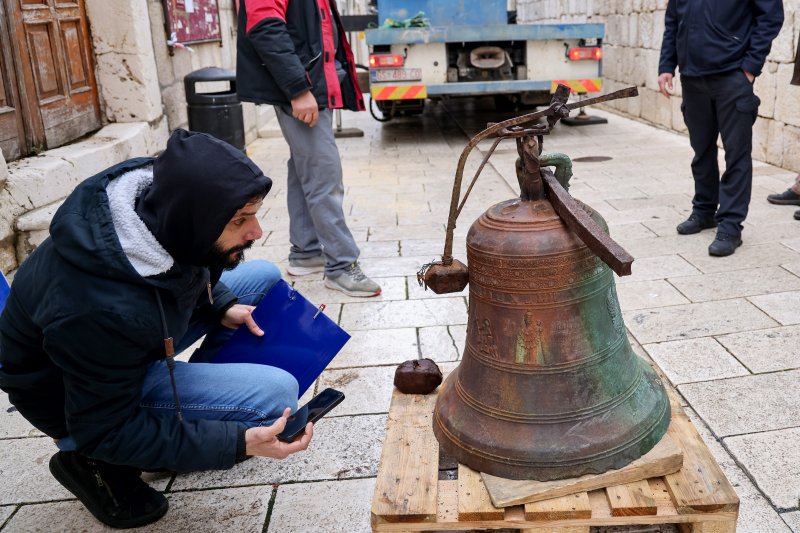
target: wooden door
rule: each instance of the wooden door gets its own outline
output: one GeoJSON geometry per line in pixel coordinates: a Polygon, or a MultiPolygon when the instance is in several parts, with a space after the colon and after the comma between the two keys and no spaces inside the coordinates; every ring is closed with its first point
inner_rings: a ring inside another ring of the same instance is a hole
{"type": "Polygon", "coordinates": [[[4,7],[0,2],[0,149],[5,159],[10,160],[18,158],[25,150],[25,138],[23,126],[23,120],[18,98],[17,83],[9,35],[7,30],[9,26],[4,7]]]}
{"type": "Polygon", "coordinates": [[[83,0],[5,0],[12,29],[12,44],[15,54],[19,93],[26,108],[25,130],[29,150],[57,147],[100,127],[99,111],[83,0]]]}

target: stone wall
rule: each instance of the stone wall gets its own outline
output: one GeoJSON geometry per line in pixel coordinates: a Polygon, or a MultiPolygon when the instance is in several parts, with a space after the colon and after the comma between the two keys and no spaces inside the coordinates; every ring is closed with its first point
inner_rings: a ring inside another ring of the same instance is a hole
{"type": "MultiPolygon", "coordinates": [[[[518,23],[590,22],[605,23],[604,58],[603,63],[604,93],[633,85],[639,86],[640,97],[609,103],[611,109],[681,133],[687,131],[680,111],[680,84],[676,82],[677,96],[669,99],[658,94],[658,66],[667,0],[517,0],[518,23]]],[[[784,3],[785,21],[782,29],[775,41],[762,73],[755,82],[755,90],[761,101],[758,120],[754,128],[754,158],[800,172],[800,87],[789,85],[793,70],[793,62],[800,22],[800,5],[794,0],[784,3]]]]}

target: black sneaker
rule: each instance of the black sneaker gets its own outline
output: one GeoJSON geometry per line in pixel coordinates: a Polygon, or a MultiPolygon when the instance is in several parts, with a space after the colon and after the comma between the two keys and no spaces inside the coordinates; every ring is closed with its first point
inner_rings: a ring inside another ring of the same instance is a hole
{"type": "Polygon", "coordinates": [[[710,256],[718,256],[722,257],[732,255],[738,247],[742,245],[742,240],[740,237],[721,232],[717,232],[715,239],[709,246],[708,251],[710,256]]]}
{"type": "Polygon", "coordinates": [[[713,217],[703,217],[697,214],[692,213],[687,220],[678,225],[676,229],[679,234],[685,235],[698,233],[703,230],[713,228],[717,226],[717,223],[713,217]]]}
{"type": "Polygon", "coordinates": [[[795,220],[800,220],[800,210],[796,210],[798,211],[795,211],[793,216],[795,220]]]}
{"type": "Polygon", "coordinates": [[[87,509],[101,522],[115,528],[132,528],[147,525],[159,519],[167,512],[168,502],[165,496],[140,479],[140,471],[130,467],[113,465],[90,459],[75,452],[60,451],[50,459],[49,466],[51,473],[62,485],[79,499],[87,509]]]}
{"type": "Polygon", "coordinates": [[[782,193],[776,194],[771,194],[766,197],[769,203],[780,205],[800,205],[800,195],[796,194],[790,188],[782,193]]]}

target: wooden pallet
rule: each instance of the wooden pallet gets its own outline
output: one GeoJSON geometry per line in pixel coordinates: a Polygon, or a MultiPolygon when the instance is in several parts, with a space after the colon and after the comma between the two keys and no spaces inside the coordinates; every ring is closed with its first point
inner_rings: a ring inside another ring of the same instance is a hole
{"type": "Polygon", "coordinates": [[[371,521],[373,532],[484,530],[507,528],[530,533],[588,533],[591,526],[659,524],[678,524],[683,533],[726,533],[735,531],[739,504],[737,495],[679,404],[674,393],[670,391],[672,414],[670,434],[684,452],[683,467],[676,473],[644,480],[501,509],[493,506],[479,473],[459,464],[457,479],[440,479],[439,447],[432,431],[432,414],[437,395],[404,395],[395,389],[388,417],[387,428],[372,505],[371,521]]]}

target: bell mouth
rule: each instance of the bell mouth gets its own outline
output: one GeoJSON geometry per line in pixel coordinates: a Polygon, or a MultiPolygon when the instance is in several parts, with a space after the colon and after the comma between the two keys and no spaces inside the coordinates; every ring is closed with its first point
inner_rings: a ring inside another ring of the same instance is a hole
{"type": "Polygon", "coordinates": [[[506,479],[548,481],[601,473],[621,468],[645,454],[659,442],[666,432],[671,418],[671,409],[663,385],[647,363],[640,359],[636,363],[642,366],[641,378],[636,382],[634,392],[625,400],[606,410],[599,411],[592,416],[551,423],[513,421],[489,416],[486,411],[465,402],[458,390],[458,368],[452,372],[441,388],[433,415],[433,431],[444,451],[456,460],[477,471],[506,479]]]}

